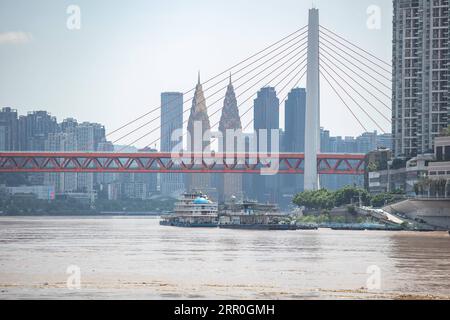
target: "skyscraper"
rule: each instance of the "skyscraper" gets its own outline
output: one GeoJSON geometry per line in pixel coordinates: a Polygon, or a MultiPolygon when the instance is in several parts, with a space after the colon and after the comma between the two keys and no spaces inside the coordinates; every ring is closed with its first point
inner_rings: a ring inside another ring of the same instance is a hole
{"type": "MultiPolygon", "coordinates": [[[[80,124],[76,127],[77,151],[97,151],[98,145],[100,142],[105,141],[105,128],[101,124],[85,122],[80,124]]],[[[94,173],[81,173],[77,175],[77,180],[78,190],[84,192],[93,192],[94,186],[94,173]]]]}
{"type": "MultiPolygon", "coordinates": [[[[145,196],[146,198],[150,198],[152,194],[156,193],[157,191],[157,174],[153,173],[146,173],[144,174],[134,174],[134,180],[135,184],[142,184],[144,187],[146,191],[145,196]]],[[[158,150],[150,148],[146,148],[138,151],[139,152],[150,153],[154,153],[158,152],[158,150]]]]}
{"type": "MultiPolygon", "coordinates": [[[[33,111],[35,112],[30,112],[25,116],[20,116],[19,121],[19,148],[23,151],[45,151],[45,145],[48,135],[54,133],[58,133],[59,129],[56,118],[52,116],[47,111],[33,111]]],[[[42,185],[46,176],[42,173],[31,173],[26,175],[28,180],[32,185],[42,185]]]]}
{"type": "Polygon", "coordinates": [[[254,101],[254,128],[257,133],[262,129],[266,129],[268,131],[267,142],[267,147],[268,151],[272,151],[271,140],[271,129],[279,129],[279,100],[277,96],[275,88],[271,87],[264,87],[257,92],[257,97],[254,101]]]}
{"type": "Polygon", "coordinates": [[[17,111],[10,108],[3,108],[0,112],[0,151],[14,151],[18,150],[19,146],[18,133],[18,116],[17,111]]]}
{"type": "MultiPolygon", "coordinates": [[[[237,142],[234,138],[234,149],[230,150],[227,147],[227,138],[226,140],[227,130],[237,130],[242,128],[235,92],[232,83],[230,74],[230,81],[226,93],[221,118],[219,124],[219,130],[222,134],[224,138],[223,141],[223,146],[219,149],[226,153],[233,153],[242,152],[245,150],[237,150],[237,142]]],[[[233,195],[238,199],[243,200],[243,193],[242,174],[221,174],[218,180],[218,186],[219,202],[228,202],[233,195]]]]}
{"type": "MultiPolygon", "coordinates": [[[[187,129],[189,135],[187,143],[189,151],[196,153],[202,153],[210,145],[210,141],[203,141],[203,136],[206,131],[210,130],[210,123],[207,111],[206,102],[200,80],[200,73],[198,77],[198,82],[196,87],[187,129]]],[[[197,190],[207,192],[212,190],[211,178],[210,174],[186,174],[186,191],[197,190]]]]}
{"type": "Polygon", "coordinates": [[[393,33],[393,113],[392,117],[394,157],[401,157],[410,158],[423,153],[433,152],[433,140],[449,122],[448,93],[449,87],[449,0],[444,0],[393,0],[394,10],[393,33]]]}
{"type": "MultiPolygon", "coordinates": [[[[54,152],[57,151],[72,152],[77,150],[77,142],[75,132],[68,130],[67,132],[53,133],[49,133],[47,139],[45,143],[45,151],[50,151],[54,152]]],[[[71,192],[75,192],[77,189],[77,173],[44,173],[44,185],[53,185],[57,193],[71,192]]]]}
{"type": "MultiPolygon", "coordinates": [[[[279,130],[279,100],[277,96],[275,88],[271,87],[264,87],[257,93],[257,97],[254,101],[254,129],[258,136],[258,152],[262,153],[275,151],[276,146],[272,144],[272,130],[279,130]],[[261,139],[261,137],[267,138],[267,151],[263,146],[261,139]],[[266,130],[267,134],[265,136],[261,130],[266,130]]],[[[278,176],[266,176],[256,175],[252,177],[253,179],[253,195],[259,202],[268,202],[277,203],[279,198],[279,185],[278,176]]],[[[277,143],[279,148],[280,141],[273,141],[277,143]]]]}
{"type": "MultiPolygon", "coordinates": [[[[288,98],[285,103],[285,130],[283,138],[283,151],[288,152],[303,153],[305,150],[305,124],[306,102],[306,90],[303,88],[295,88],[288,94],[288,98]]],[[[281,177],[281,185],[283,196],[287,201],[285,202],[291,202],[293,196],[297,193],[303,190],[304,179],[304,175],[286,175],[281,177]]]]}
{"type": "Polygon", "coordinates": [[[49,133],[57,133],[59,129],[56,118],[52,116],[45,111],[33,111],[35,112],[30,112],[24,117],[20,117],[19,122],[19,129],[21,136],[22,140],[22,151],[41,151],[45,150],[45,142],[49,133]]]}
{"type": "MultiPolygon", "coordinates": [[[[183,142],[183,138],[179,137],[178,141],[172,141],[172,135],[174,131],[178,129],[183,130],[183,94],[175,92],[165,92],[161,94],[161,152],[171,152],[176,145],[183,142]]],[[[184,187],[182,174],[175,174],[172,173],[168,174],[162,174],[160,181],[162,194],[167,196],[176,194],[183,191],[184,187]]]]}
{"type": "MultiPolygon", "coordinates": [[[[330,131],[321,128],[321,151],[325,153],[367,153],[376,150],[379,148],[386,148],[390,149],[392,144],[392,139],[391,134],[378,134],[377,131],[364,133],[357,137],[352,137],[330,136],[330,131]]],[[[363,180],[362,176],[336,175],[323,175],[320,177],[321,187],[332,190],[336,190],[347,185],[357,185],[362,186],[363,180]]]]}
{"type": "MultiPolygon", "coordinates": [[[[106,185],[113,182],[118,174],[112,173],[108,173],[102,172],[96,174],[96,183],[102,185],[106,185]]],[[[114,153],[114,146],[112,142],[108,141],[105,140],[100,142],[97,147],[97,151],[102,152],[114,153]]]]}
{"type": "Polygon", "coordinates": [[[295,88],[288,94],[288,98],[285,103],[285,131],[284,146],[286,152],[304,152],[305,146],[305,122],[306,100],[306,90],[303,88],[295,88]]]}

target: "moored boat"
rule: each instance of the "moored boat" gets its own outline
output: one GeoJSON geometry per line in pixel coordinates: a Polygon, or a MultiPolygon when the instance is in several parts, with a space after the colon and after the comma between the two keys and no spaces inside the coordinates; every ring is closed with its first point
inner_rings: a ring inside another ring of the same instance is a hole
{"type": "Polygon", "coordinates": [[[297,226],[286,222],[286,215],[279,213],[277,206],[272,204],[260,204],[256,202],[246,201],[238,203],[233,202],[226,205],[222,210],[219,220],[219,228],[224,229],[253,230],[266,230],[277,231],[297,230],[297,226]]]}
{"type": "Polygon", "coordinates": [[[216,228],[218,225],[218,204],[210,200],[207,195],[200,192],[184,193],[176,204],[173,214],[163,217],[159,224],[165,226],[191,228],[216,228]]]}

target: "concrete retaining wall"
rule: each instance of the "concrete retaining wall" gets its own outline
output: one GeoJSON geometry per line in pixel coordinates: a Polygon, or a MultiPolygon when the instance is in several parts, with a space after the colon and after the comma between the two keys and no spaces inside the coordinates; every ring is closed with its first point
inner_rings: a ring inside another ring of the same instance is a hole
{"type": "Polygon", "coordinates": [[[390,213],[401,213],[412,219],[420,219],[424,221],[428,224],[434,227],[445,230],[450,230],[450,199],[446,200],[423,199],[419,200],[407,200],[387,206],[382,209],[390,213]]]}

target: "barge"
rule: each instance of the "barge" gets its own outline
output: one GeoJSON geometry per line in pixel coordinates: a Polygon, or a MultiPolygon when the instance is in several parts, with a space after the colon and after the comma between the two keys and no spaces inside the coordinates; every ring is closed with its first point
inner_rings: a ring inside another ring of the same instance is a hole
{"type": "Polygon", "coordinates": [[[188,228],[217,228],[218,224],[218,204],[210,200],[207,195],[200,192],[184,193],[175,205],[174,213],[170,215],[163,217],[159,224],[165,226],[188,228]]]}

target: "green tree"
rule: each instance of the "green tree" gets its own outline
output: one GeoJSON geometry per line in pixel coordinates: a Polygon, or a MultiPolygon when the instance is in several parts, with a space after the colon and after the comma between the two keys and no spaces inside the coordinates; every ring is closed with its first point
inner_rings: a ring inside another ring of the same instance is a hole
{"type": "Polygon", "coordinates": [[[361,197],[362,203],[366,205],[370,204],[370,196],[368,192],[364,189],[350,186],[347,186],[339,190],[334,193],[335,201],[336,206],[341,206],[350,204],[354,203],[358,203],[359,199],[359,197],[361,197]]]}
{"type": "Polygon", "coordinates": [[[294,199],[293,203],[299,206],[303,206],[307,209],[327,210],[331,209],[335,206],[333,193],[325,189],[315,191],[307,191],[297,194],[294,199]]]}
{"type": "Polygon", "coordinates": [[[383,193],[372,196],[371,201],[371,205],[374,207],[382,207],[388,204],[390,204],[401,200],[404,199],[404,194],[398,193],[383,193]]]}

